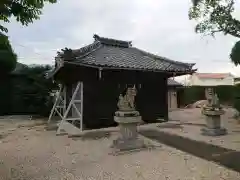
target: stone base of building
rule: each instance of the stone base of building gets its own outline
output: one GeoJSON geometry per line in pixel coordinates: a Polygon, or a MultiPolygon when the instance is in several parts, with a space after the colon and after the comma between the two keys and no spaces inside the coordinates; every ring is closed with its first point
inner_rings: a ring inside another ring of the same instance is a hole
{"type": "Polygon", "coordinates": [[[205,127],[207,128],[202,128],[201,131],[202,131],[202,135],[211,136],[217,136],[226,135],[227,134],[227,130],[225,128],[221,128],[215,129],[209,128],[205,127]]]}

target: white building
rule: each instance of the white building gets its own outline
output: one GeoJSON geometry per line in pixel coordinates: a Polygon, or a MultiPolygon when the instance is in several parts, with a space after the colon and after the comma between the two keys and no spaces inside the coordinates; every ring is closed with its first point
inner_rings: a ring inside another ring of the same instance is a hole
{"type": "Polygon", "coordinates": [[[189,77],[189,86],[211,86],[228,85],[234,85],[234,76],[230,73],[195,73],[189,77]]]}

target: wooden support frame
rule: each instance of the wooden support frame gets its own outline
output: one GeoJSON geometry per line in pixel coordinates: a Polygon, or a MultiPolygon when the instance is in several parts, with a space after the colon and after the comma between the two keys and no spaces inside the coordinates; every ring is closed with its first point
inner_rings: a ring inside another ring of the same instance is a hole
{"type": "Polygon", "coordinates": [[[64,87],[61,83],[60,88],[60,90],[56,93],[56,97],[54,105],[49,116],[48,123],[50,123],[52,119],[52,117],[56,114],[62,119],[64,114],[66,110],[66,87],[64,87]]]}
{"type": "Polygon", "coordinates": [[[75,131],[73,132],[67,132],[65,133],[72,134],[70,133],[75,133],[79,130],[80,132],[83,131],[83,82],[77,82],[76,88],[74,89],[71,100],[69,103],[67,108],[62,117],[62,119],[59,125],[57,132],[57,134],[60,134],[62,130],[67,131],[75,131]],[[80,121],[80,126],[78,130],[77,129],[75,126],[67,122],[70,121],[76,121],[76,120],[80,121]],[[69,117],[69,114],[70,110],[75,110],[77,116],[75,117],[69,117]],[[80,108],[77,107],[77,103],[79,104],[80,102],[80,108]],[[77,95],[80,95],[80,99],[77,99],[77,95]],[[66,125],[68,126],[65,130],[66,125]]]}

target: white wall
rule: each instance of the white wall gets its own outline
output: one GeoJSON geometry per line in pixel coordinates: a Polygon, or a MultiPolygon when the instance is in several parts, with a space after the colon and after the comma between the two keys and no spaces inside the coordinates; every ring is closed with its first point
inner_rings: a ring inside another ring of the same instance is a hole
{"type": "Polygon", "coordinates": [[[240,81],[234,81],[234,83],[235,85],[240,84],[240,81]]]}
{"type": "Polygon", "coordinates": [[[189,84],[191,86],[210,86],[227,85],[234,85],[234,78],[231,76],[227,77],[223,79],[217,79],[203,78],[199,78],[195,75],[193,75],[190,77],[189,84]]]}
{"type": "Polygon", "coordinates": [[[177,109],[178,108],[177,99],[177,91],[173,89],[169,89],[168,92],[168,108],[169,110],[173,109],[177,109]]]}

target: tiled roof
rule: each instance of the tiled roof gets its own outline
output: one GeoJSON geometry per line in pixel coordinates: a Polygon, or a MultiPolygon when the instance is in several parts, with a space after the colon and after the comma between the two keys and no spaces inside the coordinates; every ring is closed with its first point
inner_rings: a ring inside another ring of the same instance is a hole
{"type": "Polygon", "coordinates": [[[205,78],[218,79],[225,78],[231,76],[233,76],[229,73],[196,73],[193,75],[195,75],[199,78],[205,78]]]}
{"type": "Polygon", "coordinates": [[[170,86],[184,86],[182,84],[174,80],[169,78],[167,83],[169,87],[170,86]]]}
{"type": "Polygon", "coordinates": [[[191,63],[184,63],[175,61],[162,57],[152,54],[134,47],[132,45],[131,41],[124,41],[106,38],[100,37],[98,35],[94,35],[94,42],[91,44],[82,48],[74,50],[69,49],[65,50],[65,56],[64,53],[59,53],[59,56],[63,58],[66,63],[75,63],[84,66],[88,66],[108,68],[123,69],[143,70],[158,71],[181,72],[193,72],[192,67],[195,65],[191,63]]]}

